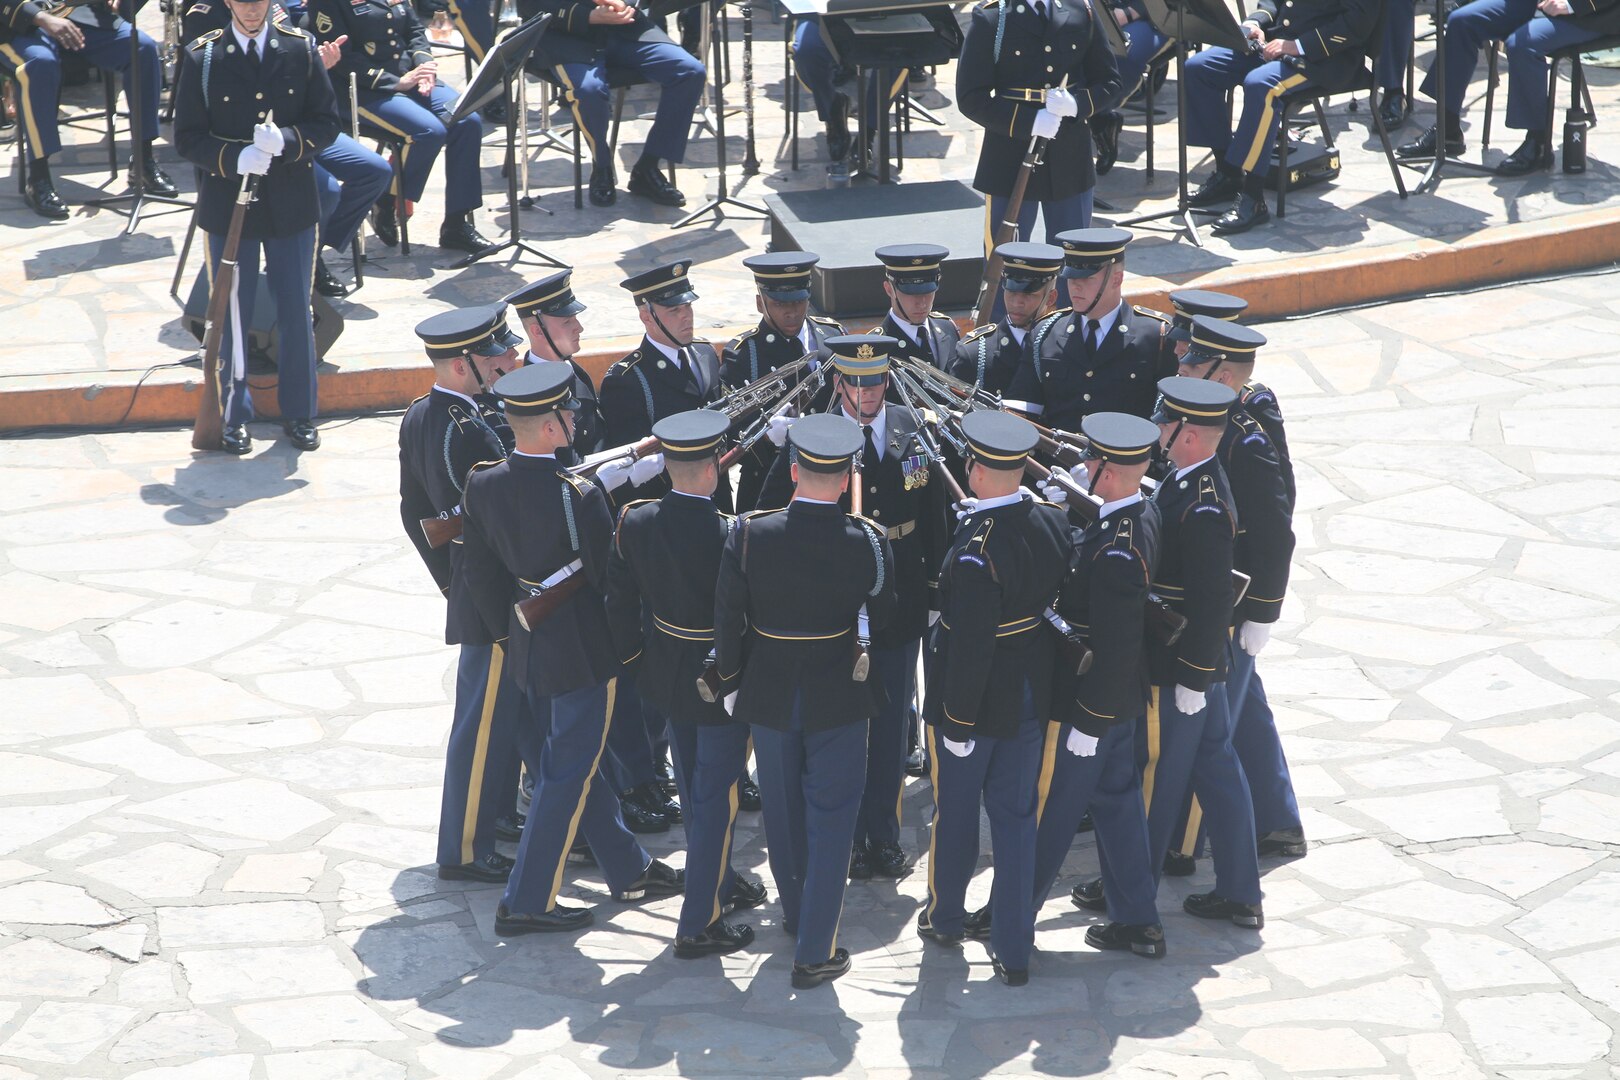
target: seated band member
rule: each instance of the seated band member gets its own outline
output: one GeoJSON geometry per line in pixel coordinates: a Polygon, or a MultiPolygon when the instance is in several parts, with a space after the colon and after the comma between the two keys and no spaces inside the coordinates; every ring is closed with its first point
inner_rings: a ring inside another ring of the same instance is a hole
{"type": "Polygon", "coordinates": [[[1117,159],[1119,135],[1125,123],[1117,105],[1136,93],[1138,86],[1142,87],[1144,100],[1151,106],[1152,86],[1144,82],[1150,64],[1173,45],[1173,40],[1159,31],[1149,20],[1145,4],[1140,0],[1107,0],[1106,10],[1120,28],[1128,46],[1126,55],[1116,57],[1120,78],[1120,98],[1113,106],[1092,116],[1089,124],[1097,151],[1096,168],[1098,175],[1108,174],[1117,159]]]}
{"type": "Polygon", "coordinates": [[[995,253],[1002,257],[1001,304],[1006,313],[1000,320],[972,330],[959,344],[946,370],[955,377],[997,393],[1007,390],[1016,371],[1030,331],[1056,302],[1055,278],[1064,260],[1063,249],[1054,245],[1013,242],[998,246],[995,253]]]}
{"type": "Polygon", "coordinates": [[[1291,92],[1342,86],[1363,69],[1365,52],[1376,25],[1379,0],[1262,0],[1242,23],[1252,49],[1240,55],[1225,47],[1206,48],[1186,60],[1187,142],[1213,150],[1217,169],[1188,199],[1192,207],[1229,207],[1212,226],[1215,234],[1237,234],[1269,221],[1271,215],[1263,194],[1280,118],[1279,99],[1291,92]],[[1240,86],[1242,103],[1237,129],[1233,131],[1227,93],[1240,86]]]}
{"type": "Polygon", "coordinates": [[[953,319],[932,308],[940,281],[943,260],[950,254],[947,248],[931,244],[904,244],[879,248],[873,253],[885,266],[884,290],[889,300],[889,311],[872,333],[895,338],[899,345],[894,355],[902,358],[920,360],[943,370],[953,357],[961,335],[953,319]]]}
{"type": "MultiPolygon", "coordinates": [[[[578,315],[588,309],[571,288],[572,268],[564,268],[541,278],[504,298],[513,308],[528,339],[528,352],[524,362],[558,361],[570,363],[575,373],[575,394],[581,405],[575,412],[575,427],[572,447],[575,454],[584,457],[603,449],[603,423],[599,410],[596,389],[585,369],[573,358],[579,351],[583,328],[578,315]]],[[[607,491],[612,489],[599,471],[598,480],[607,491]]]]}
{"type": "Polygon", "coordinates": [[[866,129],[869,141],[874,141],[880,118],[878,106],[878,85],[886,87],[888,104],[905,91],[905,70],[884,69],[875,80],[863,75],[864,91],[858,90],[854,80],[855,73],[840,67],[826,43],[819,16],[810,16],[798,21],[793,42],[794,69],[802,84],[810,91],[818,117],[825,126],[829,156],[834,163],[848,160],[854,148],[851,127],[852,92],[861,92],[864,100],[866,129]]]}
{"type": "Polygon", "coordinates": [[[657,112],[640,157],[631,172],[627,191],[664,206],[683,207],[686,198],[665,175],[660,162],[681,163],[707,74],[704,65],[669,37],[638,4],[619,0],[520,0],[519,9],[526,17],[545,10],[556,16],[538,50],[563,86],[576,123],[585,136],[593,162],[588,195],[593,206],[611,206],[617,199],[616,171],[608,136],[610,113],[610,71],[638,74],[661,87],[657,112]]]}
{"type": "MultiPolygon", "coordinates": [[[[346,88],[351,72],[358,77],[357,101],[362,123],[404,139],[401,190],[386,193],[378,200],[372,222],[379,238],[390,248],[398,243],[398,219],[405,213],[400,199],[414,203],[422,198],[435,159],[443,152],[445,163],[445,216],[439,232],[439,247],[476,254],[492,245],[473,224],[473,211],[483,203],[480,169],[482,122],[475,112],[446,127],[458,94],[438,80],[438,69],[424,29],[411,3],[388,0],[310,0],[314,34],[323,44],[347,36],[347,43],[331,74],[335,84],[346,88]]],[[[341,111],[348,113],[347,91],[339,95],[341,111]]]]}
{"type": "Polygon", "coordinates": [[[1410,116],[1412,104],[1406,96],[1406,72],[1413,57],[1415,0],[1387,0],[1383,39],[1374,67],[1374,85],[1380,93],[1379,105],[1381,121],[1388,132],[1404,125],[1410,116]]]}
{"type": "Polygon", "coordinates": [[[93,66],[124,73],[126,97],[133,99],[130,34],[138,39],[141,133],[145,145],[141,183],[147,193],[173,198],[179,190],[157,163],[152,146],[159,132],[158,102],[162,91],[162,74],[157,44],[118,15],[116,5],[100,0],[68,8],[27,0],[0,1],[0,73],[10,77],[16,85],[19,126],[26,139],[28,159],[23,197],[34,213],[51,220],[65,220],[70,213],[54,186],[48,159],[61,148],[58,119],[62,52],[80,53],[93,66]]]}
{"type": "MultiPolygon", "coordinates": [[[[1467,87],[1477,66],[1480,50],[1490,41],[1505,39],[1508,62],[1508,98],[1506,126],[1527,132],[1523,144],[1495,167],[1497,176],[1521,176],[1548,166],[1552,153],[1547,114],[1548,100],[1547,54],[1620,32],[1620,0],[1475,0],[1453,11],[1447,18],[1444,35],[1446,84],[1443,88],[1446,128],[1443,153],[1454,157],[1466,151],[1460,116],[1467,87]]],[[[1428,157],[1436,153],[1437,133],[1433,126],[1417,139],[1397,149],[1401,157],[1428,157]]],[[[1420,87],[1423,94],[1438,101],[1433,68],[1420,87]]]]}

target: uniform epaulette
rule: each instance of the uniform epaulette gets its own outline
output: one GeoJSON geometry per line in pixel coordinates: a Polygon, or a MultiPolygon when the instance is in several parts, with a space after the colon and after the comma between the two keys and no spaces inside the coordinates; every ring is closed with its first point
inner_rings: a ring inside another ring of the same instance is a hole
{"type": "Polygon", "coordinates": [[[973,329],[962,339],[964,343],[972,342],[981,337],[988,335],[996,329],[996,324],[992,323],[973,329]]]}
{"type": "Polygon", "coordinates": [[[880,534],[886,534],[884,527],[874,520],[862,514],[858,514],[853,512],[848,512],[847,515],[850,519],[867,526],[877,529],[880,534]]]}
{"type": "Polygon", "coordinates": [[[560,477],[582,495],[586,494],[593,488],[593,484],[586,478],[565,470],[558,473],[560,477]]]}
{"type": "Polygon", "coordinates": [[[431,396],[432,391],[430,390],[429,392],[425,393],[412,401],[411,406],[426,399],[431,396]]]}
{"type": "Polygon", "coordinates": [[[842,324],[830,317],[810,315],[808,317],[811,321],[835,327],[842,329],[842,324]]]}
{"type": "Polygon", "coordinates": [[[1051,323],[1071,314],[1073,309],[1070,307],[1062,307],[1055,310],[1043,317],[1040,321],[1044,323],[1051,323]]]}
{"type": "Polygon", "coordinates": [[[1002,0],[983,0],[978,9],[981,10],[987,10],[997,7],[1001,4],[1002,0]]]}
{"type": "Polygon", "coordinates": [[[929,317],[941,319],[955,323],[952,318],[944,313],[936,310],[929,313],[929,317]]]}
{"type": "Polygon", "coordinates": [[[201,15],[208,14],[211,10],[211,3],[200,2],[193,4],[185,10],[185,15],[201,15]]]}
{"type": "Polygon", "coordinates": [[[503,463],[503,459],[494,459],[475,463],[468,469],[469,475],[478,470],[498,465],[503,463]]]}
{"type": "Polygon", "coordinates": [[[224,28],[216,28],[201,35],[192,41],[189,47],[195,50],[200,48],[220,38],[224,32],[224,28]]]}
{"type": "Polygon", "coordinates": [[[304,30],[281,19],[277,19],[273,23],[276,29],[284,33],[301,38],[308,38],[310,35],[304,30]]]}
{"type": "Polygon", "coordinates": [[[624,504],[619,513],[619,521],[622,522],[630,510],[636,507],[653,503],[659,501],[651,498],[644,498],[642,499],[636,499],[624,504]]]}
{"type": "Polygon", "coordinates": [[[1276,405],[1277,399],[1274,391],[1266,384],[1255,382],[1245,384],[1240,395],[1241,403],[1246,404],[1253,402],[1276,405]]]}
{"type": "Polygon", "coordinates": [[[608,371],[609,374],[616,372],[622,372],[627,371],[642,359],[641,350],[637,350],[613,364],[608,371]]]}
{"type": "Polygon", "coordinates": [[[745,512],[737,517],[739,521],[751,521],[758,517],[785,512],[788,507],[781,507],[772,509],[758,509],[745,512]]]}
{"type": "Polygon", "coordinates": [[[1157,310],[1133,304],[1131,309],[1137,313],[1157,320],[1168,324],[1172,321],[1169,316],[1157,310]]]}
{"type": "Polygon", "coordinates": [[[727,346],[728,350],[738,347],[758,333],[759,327],[755,326],[744,331],[735,337],[727,346]]]}

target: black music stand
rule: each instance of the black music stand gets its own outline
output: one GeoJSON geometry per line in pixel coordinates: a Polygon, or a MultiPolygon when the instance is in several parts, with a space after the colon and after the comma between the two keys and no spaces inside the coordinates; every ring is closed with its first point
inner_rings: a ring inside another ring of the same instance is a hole
{"type": "Polygon", "coordinates": [[[108,209],[129,215],[122,236],[132,235],[139,223],[146,203],[157,203],[168,207],[163,213],[194,208],[194,202],[182,198],[151,193],[146,190],[145,173],[147,145],[143,137],[142,74],[139,53],[141,34],[131,20],[130,47],[130,63],[126,85],[126,96],[129,106],[132,149],[130,174],[131,184],[128,192],[88,201],[85,205],[108,209]]]}
{"type": "Polygon", "coordinates": [[[1445,98],[1445,25],[1447,18],[1442,0],[1434,0],[1435,58],[1433,73],[1437,87],[1435,123],[1436,153],[1425,165],[1423,158],[1403,159],[1397,162],[1405,167],[1424,170],[1423,178],[1414,190],[1418,193],[1434,193],[1443,178],[1443,170],[1448,166],[1465,173],[1484,176],[1495,176],[1494,168],[1478,163],[1447,156],[1444,149],[1447,114],[1445,98]]]}
{"type": "Polygon", "coordinates": [[[1177,76],[1178,193],[1176,208],[1126,219],[1115,224],[1123,226],[1167,219],[1179,220],[1178,236],[1183,231],[1196,246],[1203,246],[1189,201],[1188,184],[1188,147],[1185,128],[1186,106],[1185,73],[1188,39],[1209,45],[1228,47],[1239,54],[1247,50],[1247,40],[1223,0],[1144,0],[1149,22],[1161,33],[1174,38],[1176,46],[1177,76]]]}
{"type": "Polygon", "coordinates": [[[710,70],[714,96],[714,121],[717,161],[717,187],[715,197],[675,222],[671,228],[683,228],[710,214],[718,221],[725,216],[725,206],[731,206],[743,211],[767,217],[769,212],[765,208],[734,197],[730,193],[727,176],[728,156],[725,125],[726,111],[724,97],[726,35],[721,32],[717,22],[723,10],[723,0],[711,0],[707,12],[712,58],[710,70]]]}
{"type": "Polygon", "coordinates": [[[507,182],[509,222],[507,239],[452,263],[452,269],[460,269],[505,250],[516,249],[519,258],[528,255],[553,267],[566,268],[567,264],[546,252],[522,240],[517,182],[516,128],[518,109],[513,99],[514,80],[522,77],[525,63],[545,33],[552,17],[549,12],[541,12],[499,38],[490,49],[458,99],[451,114],[444,122],[447,129],[498,96],[504,96],[507,105],[505,170],[507,182]]]}

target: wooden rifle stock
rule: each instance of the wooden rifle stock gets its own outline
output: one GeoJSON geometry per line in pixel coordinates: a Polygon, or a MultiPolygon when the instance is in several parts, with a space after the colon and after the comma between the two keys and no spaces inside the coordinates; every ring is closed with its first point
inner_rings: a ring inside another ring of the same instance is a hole
{"type": "Polygon", "coordinates": [[[717,670],[717,651],[711,648],[706,658],[703,669],[696,681],[696,686],[700,699],[707,703],[712,704],[721,700],[722,682],[717,670]]]}
{"type": "Polygon", "coordinates": [[[569,467],[566,471],[574,475],[590,475],[595,473],[601,466],[627,458],[637,460],[659,450],[661,444],[656,437],[648,436],[637,442],[607,449],[585,457],[577,464],[569,467]]]}
{"type": "Polygon", "coordinates": [[[432,517],[419,519],[419,525],[430,548],[435,550],[459,538],[463,532],[463,525],[460,505],[432,517]]]}
{"type": "Polygon", "coordinates": [[[552,615],[561,604],[585,585],[586,576],[582,568],[558,584],[535,593],[516,603],[514,607],[519,624],[526,631],[533,631],[539,624],[552,615]]]}
{"type": "MultiPolygon", "coordinates": [[[[191,440],[194,449],[213,451],[222,449],[224,408],[221,396],[220,355],[225,327],[230,316],[236,276],[239,247],[247,210],[256,190],[257,176],[247,175],[242,178],[225,239],[220,262],[214,274],[206,315],[203,352],[203,384],[191,440]]],[[[242,338],[245,328],[236,327],[236,338],[242,338]]],[[[246,342],[238,340],[235,347],[246,348],[246,342]]]]}

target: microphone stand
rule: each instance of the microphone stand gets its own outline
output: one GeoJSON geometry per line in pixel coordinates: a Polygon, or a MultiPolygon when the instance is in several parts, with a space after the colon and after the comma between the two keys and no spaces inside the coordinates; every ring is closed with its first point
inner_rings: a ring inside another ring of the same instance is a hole
{"type": "MultiPolygon", "coordinates": [[[[517,176],[517,128],[519,109],[514,100],[513,70],[510,65],[503,70],[503,92],[506,103],[506,151],[504,164],[509,222],[507,238],[489,247],[466,256],[452,265],[451,269],[462,269],[492,255],[509,250],[517,252],[517,258],[527,255],[553,267],[564,268],[568,265],[552,255],[522,239],[517,176]]],[[[516,67],[520,78],[522,73],[521,64],[516,67]]],[[[526,173],[528,164],[525,159],[523,166],[526,173]]]]}

